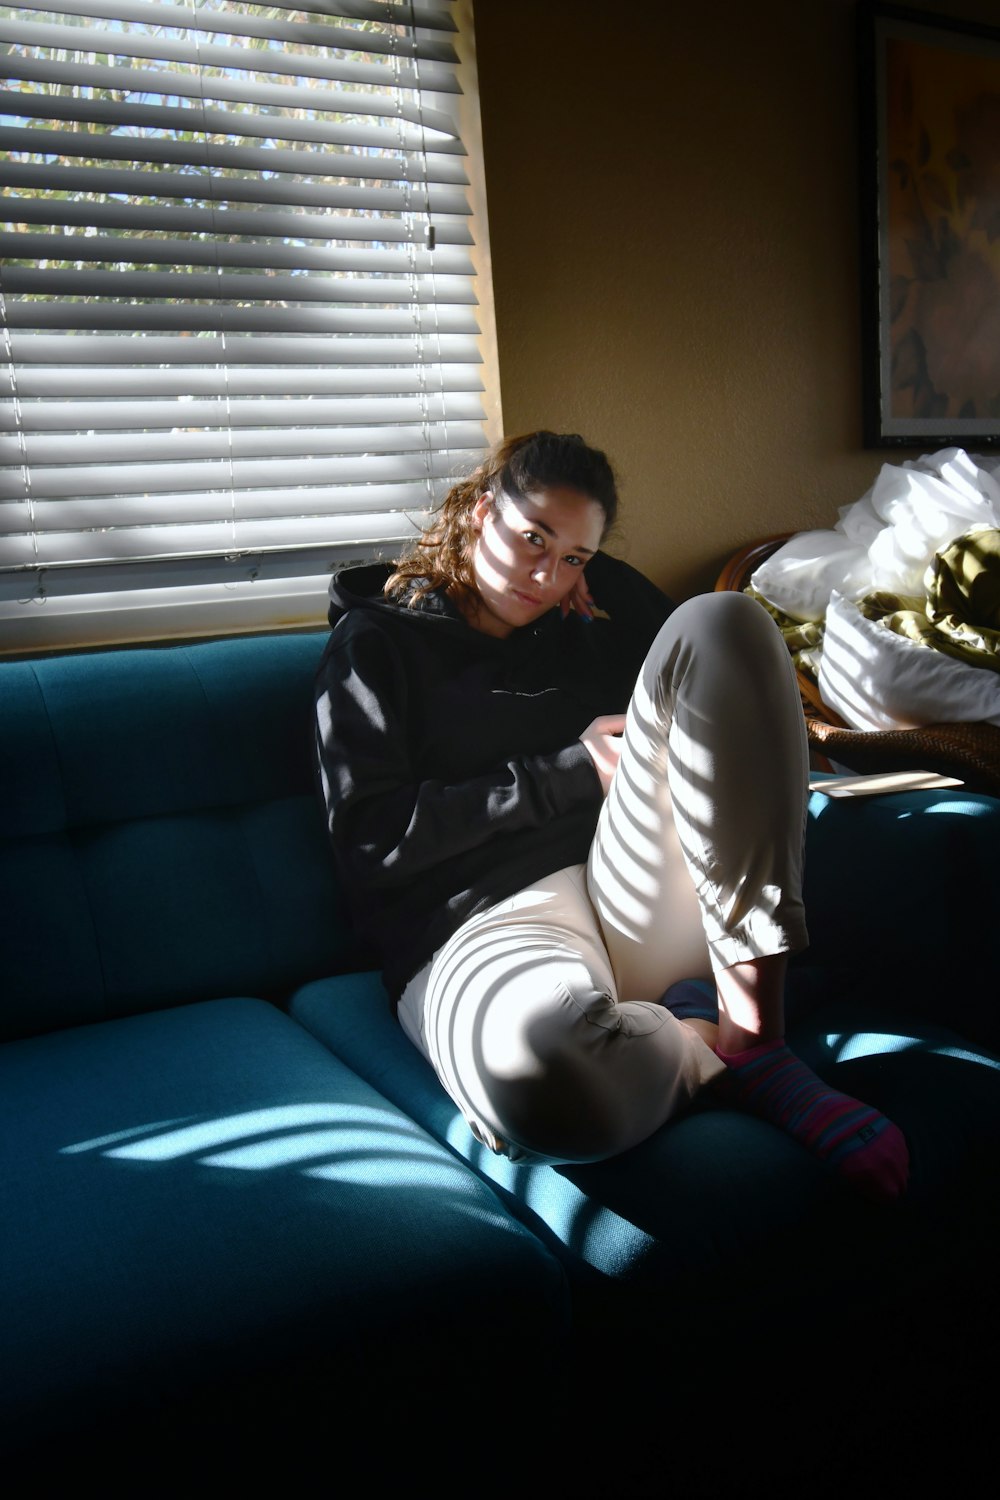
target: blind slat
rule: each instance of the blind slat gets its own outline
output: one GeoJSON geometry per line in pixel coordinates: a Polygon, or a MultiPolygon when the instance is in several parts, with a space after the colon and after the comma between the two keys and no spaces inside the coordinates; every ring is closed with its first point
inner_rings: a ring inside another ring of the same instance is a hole
{"type": "Polygon", "coordinates": [[[118,269],[10,267],[4,273],[5,292],[32,293],[47,297],[99,298],[114,295],[121,299],[149,299],[168,298],[179,303],[211,299],[231,301],[255,300],[262,305],[276,303],[335,302],[366,304],[385,310],[386,303],[444,307],[475,303],[475,295],[468,278],[414,276],[409,279],[387,278],[375,280],[360,277],[256,275],[249,272],[125,271],[118,269]]]}
{"type": "Polygon", "coordinates": [[[378,250],[353,247],[343,249],[314,245],[290,244],[268,240],[227,243],[224,248],[211,239],[133,238],[126,244],[115,236],[0,231],[0,257],[10,265],[16,260],[64,262],[87,262],[142,265],[218,266],[223,259],[227,267],[311,270],[321,272],[367,274],[383,276],[475,276],[473,262],[466,251],[439,246],[432,252],[421,250],[378,250]]]}
{"type": "Polygon", "coordinates": [[[227,135],[235,129],[242,138],[255,137],[286,141],[299,140],[371,150],[414,151],[465,156],[465,147],[453,133],[410,124],[398,116],[391,125],[379,125],[360,119],[341,121],[321,114],[311,119],[306,111],[276,113],[272,111],[259,119],[242,111],[234,121],[234,111],[210,107],[196,94],[186,105],[145,104],[117,97],[110,101],[87,93],[57,96],[49,92],[35,94],[0,88],[0,114],[49,122],[62,121],[113,126],[122,129],[132,126],[147,127],[152,131],[185,131],[196,129],[215,135],[227,135]]]}
{"type": "Polygon", "coordinates": [[[43,191],[131,195],[212,202],[245,201],[286,204],[299,207],[355,208],[367,212],[399,213],[409,211],[456,214],[469,211],[462,191],[432,183],[419,185],[420,201],[414,201],[411,188],[372,187],[304,181],[284,174],[276,179],[195,171],[185,173],[141,171],[11,162],[0,163],[0,186],[43,191]]]}
{"type": "Polygon", "coordinates": [[[112,533],[105,529],[69,534],[39,534],[32,556],[26,555],[24,538],[9,540],[0,535],[0,567],[42,566],[47,568],[101,562],[113,565],[117,556],[124,554],[132,561],[172,557],[180,552],[187,556],[210,556],[239,551],[252,552],[299,545],[351,542],[358,533],[358,519],[362,519],[366,536],[379,538],[415,535],[416,527],[394,514],[365,513],[359,517],[325,516],[320,521],[308,516],[243,520],[233,524],[223,521],[194,525],[179,523],[164,527],[119,528],[112,533]]]}
{"type": "Polygon", "coordinates": [[[480,392],[484,389],[481,366],[455,362],[437,365],[430,375],[423,366],[343,367],[290,364],[282,366],[188,365],[171,368],[142,367],[141,382],[137,379],[137,367],[83,364],[54,366],[21,364],[18,371],[18,389],[23,415],[17,418],[12,402],[4,404],[13,431],[22,421],[29,430],[38,430],[38,422],[28,404],[38,398],[57,401],[95,397],[136,397],[140,392],[144,399],[157,395],[190,397],[207,395],[232,399],[244,397],[346,394],[359,399],[378,393],[392,397],[415,393],[480,392]]]}
{"type": "MultiPolygon", "coordinates": [[[[304,458],[253,459],[231,462],[223,457],[215,461],[157,465],[131,464],[82,466],[72,473],[61,467],[39,467],[33,471],[32,494],[37,500],[107,495],[107,527],[113,527],[115,496],[174,492],[183,478],[189,493],[215,489],[227,495],[244,488],[274,487],[280,481],[308,486],[327,484],[425,480],[456,476],[463,461],[476,462],[474,452],[455,455],[450,451],[424,451],[406,454],[383,452],[362,457],[317,455],[304,458]]],[[[17,489],[18,470],[0,468],[0,500],[23,501],[17,489]]]]}
{"type": "MultiPolygon", "coordinates": [[[[185,392],[183,401],[131,400],[30,403],[18,419],[10,402],[0,405],[0,432],[21,432],[33,443],[36,434],[48,432],[104,434],[131,428],[149,430],[164,428],[212,426],[246,427],[289,426],[312,429],[320,425],[363,427],[387,423],[401,428],[414,423],[466,420],[477,421],[481,414],[481,401],[475,392],[429,393],[424,398],[393,396],[368,399],[358,396],[341,399],[303,398],[242,400],[223,390],[213,399],[194,399],[185,392]]],[[[377,440],[380,434],[368,433],[368,442],[377,440]]]]}
{"type": "MultiPolygon", "coordinates": [[[[456,32],[456,22],[445,4],[435,4],[422,0],[336,0],[335,10],[296,3],[292,0],[272,0],[266,11],[292,11],[298,14],[313,12],[323,18],[367,20],[395,27],[400,25],[447,33],[456,32]]],[[[61,0],[57,7],[45,0],[34,0],[19,8],[27,14],[38,12],[50,14],[57,8],[63,14],[126,20],[146,18],[150,13],[182,15],[190,19],[190,10],[169,5],[159,5],[145,0],[61,0]]],[[[245,6],[234,26],[245,23],[245,6]]],[[[225,24],[221,19],[211,23],[220,27],[225,24]]],[[[202,5],[199,11],[203,17],[208,7],[202,5]]]]}
{"type": "MultiPolygon", "coordinates": [[[[349,485],[259,489],[237,493],[230,502],[217,492],[197,493],[169,492],[165,494],[121,497],[116,507],[117,527],[125,528],[155,525],[164,528],[178,522],[217,522],[226,514],[252,519],[307,516],[322,517],[335,514],[357,517],[394,512],[416,512],[427,504],[426,483],[401,481],[396,483],[369,483],[362,487],[349,485]]],[[[102,530],[106,515],[101,499],[38,501],[34,506],[36,528],[39,533],[62,532],[66,533],[102,530]]],[[[5,510],[13,508],[0,505],[0,536],[15,534],[5,531],[5,510]]]]}
{"type": "MultiPolygon", "coordinates": [[[[173,203],[167,206],[87,201],[76,203],[58,199],[35,199],[10,196],[5,199],[10,222],[129,230],[135,234],[164,229],[174,232],[216,233],[221,239],[243,233],[334,240],[371,242],[379,244],[424,241],[427,221],[413,218],[394,220],[371,216],[351,218],[295,212],[270,212],[263,210],[231,210],[224,207],[195,208],[173,203]]],[[[472,235],[464,223],[435,214],[434,221],[437,243],[472,245],[472,235]]]]}
{"type": "MultiPolygon", "coordinates": [[[[311,27],[304,23],[284,30],[294,50],[245,48],[234,43],[218,44],[206,39],[205,30],[198,22],[184,26],[181,37],[167,35],[171,21],[153,22],[149,31],[108,29],[99,25],[75,26],[25,20],[0,12],[0,42],[80,57],[126,57],[177,64],[204,74],[216,69],[257,72],[266,55],[267,73],[381,87],[449,92],[459,89],[452,67],[431,61],[431,49],[424,50],[412,41],[393,52],[390,38],[387,47],[372,49],[385,54],[379,62],[365,64],[337,54],[345,48],[345,35],[335,27],[311,27]],[[301,49],[316,45],[315,56],[301,49]],[[413,65],[420,58],[428,59],[420,65],[413,65]]],[[[354,33],[353,48],[364,52],[367,33],[354,33]]],[[[51,60],[49,81],[58,81],[59,57],[51,60]]]]}
{"type": "Polygon", "coordinates": [[[194,339],[177,335],[75,335],[65,336],[13,332],[9,336],[15,369],[19,364],[100,364],[107,362],[133,366],[207,364],[231,367],[246,364],[270,364],[393,365],[444,366],[451,362],[476,363],[480,358],[476,340],[470,337],[449,336],[435,337],[340,339],[317,336],[267,339],[246,336],[209,334],[194,339]]]}
{"type": "Polygon", "coordinates": [[[172,165],[273,172],[288,172],[306,177],[352,177],[370,180],[396,180],[404,182],[467,185],[467,177],[460,157],[444,155],[392,152],[376,157],[369,152],[327,146],[321,151],[261,144],[255,146],[130,136],[88,131],[61,131],[37,127],[0,126],[0,148],[3,152],[123,161],[159,162],[172,165]]]}
{"type": "MultiPolygon", "coordinates": [[[[197,10],[197,29],[209,35],[235,35],[280,41],[299,41],[316,45],[437,60],[454,64],[457,60],[453,44],[439,36],[420,34],[400,35],[397,26],[401,16],[397,8],[395,23],[376,16],[362,19],[381,21],[391,29],[383,32],[337,24],[352,17],[341,8],[336,20],[324,11],[322,21],[310,22],[303,17],[309,7],[295,7],[297,18],[282,21],[279,12],[293,8],[271,4],[261,16],[248,15],[245,9],[231,13],[202,6],[197,10]]],[[[192,11],[184,6],[148,3],[141,0],[60,0],[59,10],[64,15],[188,31],[194,18],[192,11]]],[[[44,3],[19,7],[24,20],[7,18],[10,35],[17,26],[19,36],[26,34],[28,26],[40,24],[27,19],[34,14],[50,14],[52,7],[44,3]]],[[[409,25],[413,17],[406,15],[401,18],[409,25]]],[[[424,27],[424,32],[440,28],[424,27]]]]}
{"type": "MultiPolygon", "coordinates": [[[[100,456],[102,472],[109,472],[108,466],[133,464],[178,466],[207,457],[242,459],[255,456],[276,458],[369,452],[386,441],[386,433],[380,428],[333,425],[319,427],[298,425],[242,428],[227,420],[221,427],[198,429],[188,427],[162,432],[139,430],[125,433],[105,431],[49,435],[29,432],[0,436],[0,465],[18,466],[22,456],[40,476],[48,466],[67,465],[76,473],[100,456]]],[[[430,446],[473,447],[480,430],[474,423],[424,424],[395,426],[391,438],[396,451],[424,451],[430,446]]]]}
{"type": "Polygon", "coordinates": [[[236,306],[226,301],[210,307],[175,303],[113,302],[96,298],[91,302],[42,300],[29,305],[17,300],[8,311],[9,328],[105,330],[147,330],[153,333],[180,329],[187,333],[209,332],[217,328],[250,334],[321,332],[331,334],[400,334],[441,331],[446,334],[476,333],[479,328],[473,313],[440,305],[414,307],[411,311],[362,308],[356,311],[310,306],[236,306]]]}

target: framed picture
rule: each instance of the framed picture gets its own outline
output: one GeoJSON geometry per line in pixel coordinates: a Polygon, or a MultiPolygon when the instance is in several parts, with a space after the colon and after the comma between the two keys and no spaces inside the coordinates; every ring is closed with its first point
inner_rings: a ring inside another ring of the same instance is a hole
{"type": "Polygon", "coordinates": [[[1000,445],[1000,29],[867,0],[859,7],[861,104],[863,380],[865,443],[870,446],[961,446],[975,450],[1000,445]]]}

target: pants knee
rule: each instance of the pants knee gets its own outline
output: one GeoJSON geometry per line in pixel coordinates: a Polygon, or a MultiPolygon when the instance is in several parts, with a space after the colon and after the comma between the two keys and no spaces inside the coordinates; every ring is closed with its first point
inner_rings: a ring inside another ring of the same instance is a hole
{"type": "Polygon", "coordinates": [[[753,599],[741,593],[727,591],[696,596],[679,606],[669,619],[665,628],[672,626],[693,649],[710,653],[714,658],[721,654],[736,656],[781,653],[785,650],[780,631],[765,609],[753,599]]]}
{"type": "Polygon", "coordinates": [[[727,704],[738,717],[755,704],[778,710],[795,722],[801,717],[791,658],[777,625],[762,606],[748,596],[730,591],[698,596],[679,606],[663,627],[648,656],[643,677],[644,689],[651,700],[662,706],[674,703],[681,692],[690,706],[702,702],[713,705],[712,712],[727,712],[727,704]]]}
{"type": "Polygon", "coordinates": [[[490,1046],[485,1035],[478,1078],[489,1100],[490,1114],[500,1136],[533,1154],[560,1161],[587,1161],[606,1157],[620,1151],[620,1122],[611,1078],[601,1066],[600,1054],[615,1034],[614,1004],[608,996],[594,992],[579,997],[561,984],[550,997],[523,1005],[517,1017],[509,1012],[497,1020],[504,1030],[501,1047],[490,1046]],[[607,1025],[587,1017],[593,1007],[611,1019],[607,1025]]]}

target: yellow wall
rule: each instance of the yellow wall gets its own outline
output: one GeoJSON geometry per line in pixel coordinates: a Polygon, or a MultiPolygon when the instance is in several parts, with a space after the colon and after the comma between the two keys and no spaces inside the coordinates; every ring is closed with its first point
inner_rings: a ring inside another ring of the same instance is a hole
{"type": "MultiPolygon", "coordinates": [[[[855,7],[852,0],[643,0],[626,8],[603,0],[474,0],[504,425],[508,434],[539,426],[578,431],[609,453],[619,474],[623,500],[621,551],[678,599],[711,586],[724,559],[743,542],[771,532],[834,524],[838,508],[861,496],[884,461],[900,462],[908,452],[863,449],[861,428],[855,7]]],[[[999,23],[999,0],[910,0],[917,9],[999,23]]]]}

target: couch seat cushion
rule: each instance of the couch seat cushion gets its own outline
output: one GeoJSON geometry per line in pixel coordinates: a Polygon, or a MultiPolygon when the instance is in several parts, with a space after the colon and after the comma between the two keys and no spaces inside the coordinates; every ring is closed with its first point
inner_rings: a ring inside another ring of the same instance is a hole
{"type": "Polygon", "coordinates": [[[288,1017],[263,1001],[232,998],[137,1016],[9,1044],[0,1050],[0,1133],[5,1301],[0,1338],[0,1445],[108,1423],[119,1433],[136,1418],[190,1402],[213,1416],[260,1377],[289,1392],[303,1385],[324,1391],[331,1431],[348,1432],[360,1408],[386,1387],[414,1392],[441,1362],[452,1369],[473,1329],[479,1358],[543,1359],[565,1326],[564,1273],[543,1247],[507,1214],[490,1188],[288,1017]]]}
{"type": "MultiPolygon", "coordinates": [[[[666,1291],[677,1317],[686,1306],[702,1327],[720,1286],[752,1284],[759,1299],[775,1294],[791,1310],[801,1299],[834,1315],[839,1305],[906,1298],[928,1273],[943,1275],[948,1255],[965,1267],[979,1214],[996,1217],[996,1154],[1000,1144],[1000,1063],[994,1055],[931,1023],[844,1000],[808,1002],[809,986],[799,984],[798,1017],[788,1036],[795,1049],[830,1083],[885,1109],[906,1133],[912,1156],[911,1188],[901,1203],[874,1206],[840,1185],[789,1137],[763,1121],[708,1100],[634,1149],[612,1160],[578,1167],[512,1163],[482,1146],[392,1016],[376,976],[343,976],[307,985],[292,998],[292,1015],[499,1190],[518,1215],[561,1255],[577,1283],[611,1279],[637,1288],[639,1319],[651,1316],[650,1290],[666,1291]],[[938,1236],[944,1260],[931,1245],[938,1236]]],[[[619,1298],[613,1304],[619,1317],[627,1304],[619,1298]]]]}

